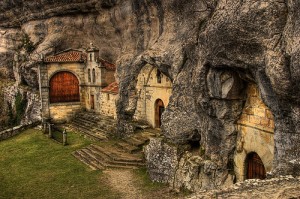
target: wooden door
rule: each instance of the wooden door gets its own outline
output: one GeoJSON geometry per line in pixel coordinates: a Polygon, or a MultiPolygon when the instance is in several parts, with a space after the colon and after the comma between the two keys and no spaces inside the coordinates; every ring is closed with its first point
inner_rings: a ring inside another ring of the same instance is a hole
{"type": "Polygon", "coordinates": [[[50,83],[49,95],[50,99],[50,103],[67,102],[76,102],[80,101],[79,86],[79,82],[76,76],[70,72],[64,71],[65,72],[60,72],[54,75],[50,80],[49,85],[50,83]]]}
{"type": "Polygon", "coordinates": [[[266,173],[265,168],[262,161],[258,155],[258,154],[254,152],[247,155],[247,176],[246,174],[247,179],[265,179],[266,177],[266,173]]]}
{"type": "Polygon", "coordinates": [[[160,127],[162,123],[161,124],[161,119],[162,113],[163,113],[165,108],[162,100],[158,99],[157,101],[156,99],[155,108],[155,126],[156,128],[160,128],[160,127]]]}
{"type": "Polygon", "coordinates": [[[94,95],[91,95],[90,99],[91,109],[94,110],[94,104],[95,106],[94,99],[94,95]]]}

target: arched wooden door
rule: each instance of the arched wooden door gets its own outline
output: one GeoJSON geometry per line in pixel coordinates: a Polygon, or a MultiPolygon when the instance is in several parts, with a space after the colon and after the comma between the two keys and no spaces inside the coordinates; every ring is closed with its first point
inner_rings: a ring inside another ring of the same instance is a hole
{"type": "Polygon", "coordinates": [[[79,102],[80,100],[79,87],[79,82],[76,76],[70,72],[64,71],[62,72],[56,73],[50,80],[50,89],[49,91],[50,103],[67,102],[79,102]]]}
{"type": "Polygon", "coordinates": [[[249,179],[265,179],[266,177],[266,173],[265,168],[262,161],[257,153],[253,152],[247,155],[246,162],[246,178],[249,179]]]}
{"type": "Polygon", "coordinates": [[[165,108],[162,100],[161,99],[157,99],[155,103],[155,126],[156,128],[160,128],[161,124],[161,120],[162,112],[163,114],[165,108]]]}

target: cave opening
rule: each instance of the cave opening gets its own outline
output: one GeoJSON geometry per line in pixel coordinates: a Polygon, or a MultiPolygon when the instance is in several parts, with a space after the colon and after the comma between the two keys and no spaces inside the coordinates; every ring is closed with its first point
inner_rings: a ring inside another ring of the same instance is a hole
{"type": "Polygon", "coordinates": [[[187,143],[190,145],[191,149],[191,151],[199,151],[200,149],[200,140],[191,140],[187,143]]]}
{"type": "Polygon", "coordinates": [[[190,150],[189,150],[190,152],[199,154],[200,152],[201,146],[200,142],[201,140],[201,136],[198,131],[199,130],[195,130],[194,129],[193,134],[192,138],[188,141],[188,143],[190,150]]]}

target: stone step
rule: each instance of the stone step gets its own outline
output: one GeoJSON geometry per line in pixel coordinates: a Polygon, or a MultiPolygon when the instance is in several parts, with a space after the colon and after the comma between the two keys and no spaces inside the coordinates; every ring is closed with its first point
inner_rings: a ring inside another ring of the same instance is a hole
{"type": "Polygon", "coordinates": [[[140,162],[124,161],[117,161],[112,159],[106,155],[98,151],[91,147],[86,147],[88,148],[82,149],[91,156],[98,160],[98,161],[102,161],[100,162],[107,167],[111,167],[112,166],[111,165],[118,166],[132,166],[137,167],[144,166],[145,164],[140,162]],[[107,166],[108,165],[110,165],[111,166],[107,166]]]}
{"type": "Polygon", "coordinates": [[[102,140],[107,140],[107,136],[102,132],[98,131],[99,132],[93,132],[88,129],[86,128],[88,127],[85,127],[76,123],[72,123],[71,126],[71,128],[76,129],[74,130],[81,132],[79,133],[85,134],[91,137],[101,141],[102,140]]]}
{"type": "Polygon", "coordinates": [[[81,123],[87,126],[94,126],[95,123],[89,120],[85,120],[87,119],[80,117],[78,117],[74,120],[73,121],[79,122],[77,123],[81,123]]]}
{"type": "Polygon", "coordinates": [[[129,153],[133,153],[137,152],[141,150],[141,148],[139,147],[134,146],[126,142],[118,142],[116,145],[125,151],[129,153]]]}
{"type": "Polygon", "coordinates": [[[72,155],[83,163],[90,167],[93,170],[97,170],[101,168],[99,167],[90,161],[86,156],[87,155],[82,154],[82,152],[80,152],[79,150],[74,152],[73,151],[72,155]]]}
{"type": "Polygon", "coordinates": [[[79,123],[92,129],[101,129],[107,131],[114,131],[116,130],[116,126],[115,121],[110,121],[100,120],[102,119],[92,121],[87,119],[88,118],[77,117],[73,120],[73,122],[79,123]]]}
{"type": "Polygon", "coordinates": [[[105,135],[104,130],[100,128],[98,128],[94,126],[90,125],[92,126],[89,126],[83,123],[78,121],[77,119],[76,121],[72,121],[71,123],[82,128],[82,129],[86,129],[87,132],[99,133],[103,133],[101,134],[105,135]]]}
{"type": "Polygon", "coordinates": [[[124,141],[131,145],[135,146],[136,147],[140,147],[144,145],[148,139],[144,139],[140,140],[133,137],[129,137],[129,138],[124,139],[124,141]]]}
{"type": "Polygon", "coordinates": [[[87,112],[81,112],[76,114],[76,117],[79,118],[79,117],[94,123],[97,122],[102,121],[107,122],[112,124],[116,124],[116,120],[114,118],[98,114],[99,113],[87,112]]]}
{"type": "Polygon", "coordinates": [[[74,156],[87,165],[91,168],[95,170],[100,169],[113,168],[132,169],[136,169],[142,166],[144,166],[144,164],[135,164],[131,162],[125,162],[111,161],[107,159],[104,158],[98,154],[94,152],[93,152],[87,148],[83,148],[85,149],[76,150],[78,151],[74,152],[74,156]]]}
{"type": "Polygon", "coordinates": [[[129,154],[118,150],[117,148],[113,149],[105,147],[103,147],[93,144],[92,144],[89,146],[95,149],[93,150],[95,150],[106,155],[107,156],[111,159],[115,161],[132,162],[136,162],[143,163],[144,161],[142,154],[129,154]]]}

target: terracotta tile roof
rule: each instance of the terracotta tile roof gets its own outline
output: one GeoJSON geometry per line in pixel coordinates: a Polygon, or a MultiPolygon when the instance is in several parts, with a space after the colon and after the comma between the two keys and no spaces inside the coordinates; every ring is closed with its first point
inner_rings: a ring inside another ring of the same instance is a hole
{"type": "Polygon", "coordinates": [[[103,59],[99,58],[99,60],[98,60],[107,70],[111,70],[115,71],[116,70],[116,66],[113,64],[103,59]]]}
{"type": "Polygon", "coordinates": [[[45,57],[44,62],[48,63],[52,63],[71,62],[83,62],[87,59],[86,54],[78,50],[69,49],[64,51],[63,51],[51,56],[45,57]]]}
{"type": "Polygon", "coordinates": [[[116,94],[118,94],[119,90],[119,86],[117,82],[114,82],[112,83],[106,87],[101,90],[101,92],[116,94]]]}

